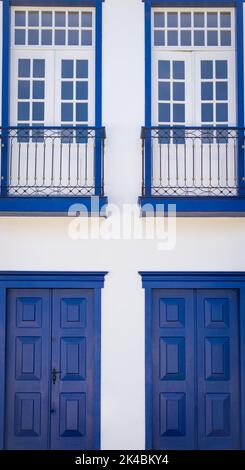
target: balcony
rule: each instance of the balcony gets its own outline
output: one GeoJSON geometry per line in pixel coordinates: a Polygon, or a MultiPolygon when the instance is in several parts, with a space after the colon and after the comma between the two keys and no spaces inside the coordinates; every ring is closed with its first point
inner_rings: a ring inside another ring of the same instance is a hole
{"type": "Polygon", "coordinates": [[[91,215],[103,215],[103,209],[107,202],[104,192],[104,166],[105,128],[85,127],[10,127],[6,129],[0,129],[2,166],[1,170],[2,178],[0,202],[0,215],[66,215],[73,204],[81,206],[81,212],[91,215]]]}
{"type": "Polygon", "coordinates": [[[149,214],[163,213],[169,204],[174,204],[178,216],[243,216],[245,212],[244,157],[244,148],[245,130],[233,127],[164,127],[142,128],[142,195],[139,199],[143,215],[149,214]]]}

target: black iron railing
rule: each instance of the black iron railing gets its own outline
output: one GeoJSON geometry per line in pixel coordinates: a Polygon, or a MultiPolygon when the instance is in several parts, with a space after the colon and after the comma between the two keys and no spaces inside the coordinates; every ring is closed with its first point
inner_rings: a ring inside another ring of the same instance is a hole
{"type": "Polygon", "coordinates": [[[2,154],[2,163],[6,170],[2,169],[2,192],[9,196],[88,196],[104,194],[104,156],[105,128],[85,127],[79,127],[11,127],[0,130],[2,154]]]}
{"type": "Polygon", "coordinates": [[[157,127],[147,128],[143,127],[141,136],[142,140],[142,195],[161,196],[233,196],[238,194],[238,157],[244,159],[244,130],[232,127],[157,127]]]}

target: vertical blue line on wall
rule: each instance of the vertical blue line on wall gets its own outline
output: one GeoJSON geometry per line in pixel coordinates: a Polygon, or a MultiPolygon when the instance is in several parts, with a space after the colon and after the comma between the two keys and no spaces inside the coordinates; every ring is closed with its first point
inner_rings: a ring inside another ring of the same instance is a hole
{"type": "Polygon", "coordinates": [[[95,68],[96,72],[95,81],[95,125],[98,129],[96,131],[95,154],[95,195],[102,195],[102,190],[101,186],[102,180],[102,145],[101,136],[99,128],[101,128],[102,124],[102,0],[96,0],[96,20],[95,33],[96,37],[95,44],[96,51],[95,52],[95,68]]]}
{"type": "MultiPolygon", "coordinates": [[[[152,104],[152,80],[151,71],[152,67],[151,54],[151,0],[145,0],[145,125],[147,128],[151,127],[151,122],[152,114],[151,110],[152,104]]],[[[145,148],[145,195],[150,197],[151,193],[152,168],[151,161],[151,133],[146,131],[145,148]]]]}
{"type": "Polygon", "coordinates": [[[5,323],[6,319],[6,290],[4,287],[0,287],[0,366],[0,398],[1,396],[0,404],[0,449],[2,450],[4,447],[4,423],[5,415],[4,417],[5,403],[5,346],[5,335],[6,327],[5,323]]]}
{"type": "MultiPolygon", "coordinates": [[[[240,129],[243,129],[244,125],[244,28],[243,21],[244,17],[243,10],[243,0],[237,0],[236,17],[237,46],[237,124],[240,129]]],[[[244,178],[245,174],[244,155],[244,130],[239,131],[238,144],[238,162],[237,169],[238,187],[238,191],[240,195],[245,195],[245,183],[244,178]]]]}
{"type": "Polygon", "coordinates": [[[2,61],[2,126],[4,130],[3,133],[2,147],[1,158],[1,196],[5,196],[7,192],[8,178],[8,141],[7,128],[9,125],[9,64],[10,46],[9,42],[10,34],[10,0],[3,0],[2,23],[2,36],[3,40],[2,61]]]}

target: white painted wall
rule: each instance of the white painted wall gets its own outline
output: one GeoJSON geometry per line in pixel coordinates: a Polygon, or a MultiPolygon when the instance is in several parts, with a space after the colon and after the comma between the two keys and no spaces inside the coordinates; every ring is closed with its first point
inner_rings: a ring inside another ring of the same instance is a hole
{"type": "MultiPolygon", "coordinates": [[[[102,317],[102,449],[143,449],[145,436],[144,425],[144,293],[138,271],[143,270],[198,270],[245,270],[245,219],[177,219],[177,245],[172,251],[159,251],[155,240],[122,241],[71,240],[68,235],[68,226],[72,219],[52,218],[0,218],[0,270],[104,270],[109,271],[103,292],[102,317]]],[[[141,0],[106,0],[104,5],[103,74],[103,122],[107,129],[106,158],[106,192],[111,202],[121,205],[126,202],[135,203],[140,192],[141,177],[140,128],[144,121],[144,7],[141,0]]]]}

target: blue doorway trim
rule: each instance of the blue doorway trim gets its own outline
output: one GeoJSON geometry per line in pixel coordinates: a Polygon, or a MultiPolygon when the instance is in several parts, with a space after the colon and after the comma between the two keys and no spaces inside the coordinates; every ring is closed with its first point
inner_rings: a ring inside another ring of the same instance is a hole
{"type": "Polygon", "coordinates": [[[182,288],[187,289],[218,289],[220,288],[235,289],[239,292],[240,314],[240,362],[241,380],[240,387],[241,409],[241,434],[242,438],[241,443],[241,448],[245,450],[245,358],[245,272],[139,272],[142,279],[142,285],[145,290],[145,405],[145,417],[146,421],[145,430],[145,445],[147,450],[152,450],[152,420],[153,416],[152,407],[152,316],[152,306],[153,290],[161,288],[170,289],[178,289],[182,288]]]}
{"type": "Polygon", "coordinates": [[[95,347],[94,351],[95,363],[95,394],[94,398],[95,414],[94,449],[100,449],[100,422],[101,368],[101,290],[104,286],[104,280],[107,272],[21,272],[16,271],[14,272],[0,272],[0,398],[0,449],[4,449],[4,441],[5,399],[5,379],[6,349],[5,345],[6,331],[6,317],[7,295],[7,290],[13,288],[70,288],[74,289],[79,288],[91,288],[94,292],[95,330],[95,347]]]}

